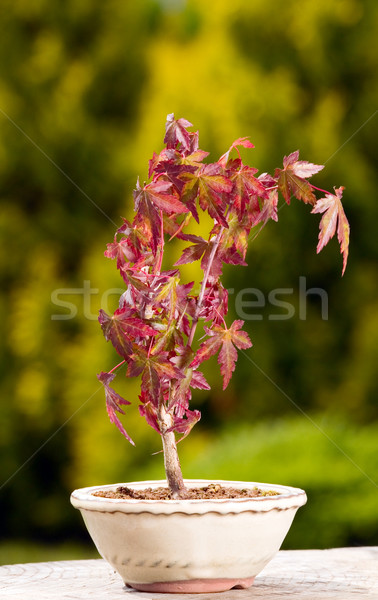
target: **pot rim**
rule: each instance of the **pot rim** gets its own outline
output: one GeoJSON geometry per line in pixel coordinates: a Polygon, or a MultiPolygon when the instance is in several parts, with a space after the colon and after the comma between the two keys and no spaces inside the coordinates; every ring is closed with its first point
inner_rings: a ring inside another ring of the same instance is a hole
{"type": "Polygon", "coordinates": [[[137,513],[144,512],[159,514],[185,513],[190,514],[203,514],[213,512],[225,514],[234,514],[244,512],[267,512],[271,510],[281,511],[300,507],[307,502],[306,494],[303,489],[285,485],[243,481],[196,479],[184,479],[184,483],[189,487],[199,487],[211,484],[219,484],[226,487],[247,488],[257,487],[261,489],[276,491],[279,495],[273,496],[264,496],[252,498],[190,499],[171,499],[167,500],[151,499],[142,500],[138,499],[129,499],[107,498],[92,495],[96,491],[107,491],[114,490],[120,486],[127,486],[137,489],[162,487],[167,485],[165,478],[164,480],[152,480],[91,486],[74,490],[71,495],[71,502],[75,508],[105,512],[137,513]]]}

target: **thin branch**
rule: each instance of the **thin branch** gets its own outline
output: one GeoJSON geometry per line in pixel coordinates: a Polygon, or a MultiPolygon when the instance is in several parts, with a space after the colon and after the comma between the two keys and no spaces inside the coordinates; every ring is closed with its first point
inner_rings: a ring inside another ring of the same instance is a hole
{"type": "Polygon", "coordinates": [[[108,372],[110,374],[114,372],[114,371],[125,363],[126,363],[126,360],[125,359],[119,363],[108,372]]]}
{"type": "Polygon", "coordinates": [[[163,214],[161,209],[160,212],[160,237],[159,254],[159,258],[157,263],[155,266],[155,274],[160,274],[162,265],[164,249],[164,231],[163,214]]]}
{"type": "Polygon", "coordinates": [[[310,186],[314,189],[323,193],[328,194],[326,195],[331,195],[331,192],[325,190],[321,188],[317,187],[310,183],[310,186]]]}
{"type": "Polygon", "coordinates": [[[201,310],[202,306],[207,283],[212,265],[225,227],[221,225],[221,228],[217,236],[212,249],[202,283],[197,305],[194,316],[193,317],[191,329],[187,344],[189,347],[192,344],[198,322],[200,310],[201,310]]]}

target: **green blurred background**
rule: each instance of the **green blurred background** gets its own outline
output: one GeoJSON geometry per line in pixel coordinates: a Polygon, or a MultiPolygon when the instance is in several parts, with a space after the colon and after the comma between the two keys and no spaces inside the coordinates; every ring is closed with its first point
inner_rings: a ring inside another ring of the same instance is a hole
{"type": "Polygon", "coordinates": [[[235,316],[235,296],[244,288],[258,288],[266,300],[265,309],[244,308],[247,327],[255,346],[240,358],[231,385],[222,393],[215,363],[206,371],[213,390],[196,394],[194,404],[204,416],[180,449],[184,476],[263,481],[297,485],[308,491],[309,503],[300,511],[283,547],[300,548],[378,544],[378,421],[377,188],[378,88],[377,69],[378,5],[376,0],[242,0],[207,2],[200,0],[65,0],[2,0],[0,7],[0,190],[1,272],[0,369],[1,403],[0,434],[0,559],[2,563],[96,556],[77,511],[69,505],[70,490],[80,486],[163,476],[159,437],[137,416],[137,384],[132,380],[119,386],[133,403],[124,421],[137,446],[131,447],[108,420],[96,373],[118,363],[114,350],[106,344],[95,318],[99,308],[116,308],[116,290],[123,286],[113,263],[103,257],[104,247],[132,207],[132,190],[138,175],[147,179],[147,160],[161,149],[166,115],[171,112],[190,120],[200,132],[200,146],[217,159],[238,136],[250,136],[256,147],[247,157],[261,171],[272,171],[288,153],[300,148],[302,158],[327,166],[313,182],[321,188],[345,185],[344,205],[351,224],[351,253],[346,275],[341,279],[341,257],[335,240],[317,257],[315,253],[319,218],[298,202],[279,211],[279,224],[271,222],[250,247],[248,268],[235,267],[225,271],[225,285],[235,289],[229,305],[235,316]],[[296,314],[289,320],[271,318],[285,312],[267,302],[270,290],[292,287],[292,295],[279,298],[292,303],[296,314]],[[300,317],[299,277],[305,277],[305,289],[322,288],[328,293],[328,320],[322,319],[320,297],[309,293],[300,317]]]}

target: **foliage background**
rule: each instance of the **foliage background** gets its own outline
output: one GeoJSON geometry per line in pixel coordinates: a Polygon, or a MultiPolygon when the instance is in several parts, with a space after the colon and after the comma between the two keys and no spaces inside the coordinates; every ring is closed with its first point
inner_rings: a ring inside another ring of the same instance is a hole
{"type": "MultiPolygon", "coordinates": [[[[255,345],[247,357],[241,356],[231,385],[222,394],[215,364],[207,372],[213,391],[196,395],[204,417],[180,450],[185,476],[273,481],[305,487],[310,501],[299,513],[284,548],[377,544],[378,390],[376,371],[378,346],[376,154],[378,81],[377,66],[378,4],[373,0],[303,0],[299,11],[297,0],[253,1],[147,0],[80,0],[2,0],[0,7],[0,217],[1,252],[0,393],[0,560],[4,562],[90,556],[93,551],[77,513],[69,505],[69,491],[78,486],[163,476],[158,437],[138,418],[135,406],[129,410],[125,424],[138,446],[130,447],[106,418],[103,395],[94,374],[115,364],[116,354],[104,341],[95,317],[99,308],[114,308],[120,283],[114,266],[102,254],[122,216],[130,215],[135,177],[147,178],[147,160],[161,148],[166,114],[173,112],[190,120],[200,132],[200,145],[216,158],[239,136],[249,135],[257,148],[247,157],[262,171],[273,171],[284,155],[300,147],[301,157],[327,166],[314,183],[323,188],[345,185],[345,208],[351,224],[352,239],[349,267],[341,280],[341,259],[335,241],[317,257],[315,253],[318,219],[298,203],[279,212],[280,224],[271,223],[252,245],[248,268],[227,270],[225,282],[237,292],[247,287],[260,289],[267,300],[270,289],[291,287],[295,314],[291,320],[270,319],[281,311],[267,302],[256,320],[245,306],[246,326],[255,345]],[[329,320],[322,320],[319,296],[307,295],[306,319],[299,319],[299,277],[306,277],[306,288],[324,288],[329,298],[329,320]],[[67,306],[57,306],[56,290],[63,290],[77,312],[73,319],[52,318],[69,314],[67,306]]],[[[137,400],[137,385],[130,381],[123,391],[130,400],[137,400]]]]}

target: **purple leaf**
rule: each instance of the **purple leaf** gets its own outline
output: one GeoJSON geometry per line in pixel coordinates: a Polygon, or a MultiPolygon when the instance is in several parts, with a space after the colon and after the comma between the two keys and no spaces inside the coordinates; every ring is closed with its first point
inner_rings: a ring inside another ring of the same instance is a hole
{"type": "Polygon", "coordinates": [[[106,406],[107,411],[110,421],[115,424],[124,437],[133,445],[135,445],[123,426],[116,413],[126,414],[120,406],[123,405],[130,405],[131,403],[123,398],[109,385],[115,377],[115,373],[102,372],[97,375],[98,380],[103,384],[105,390],[106,406]]]}

